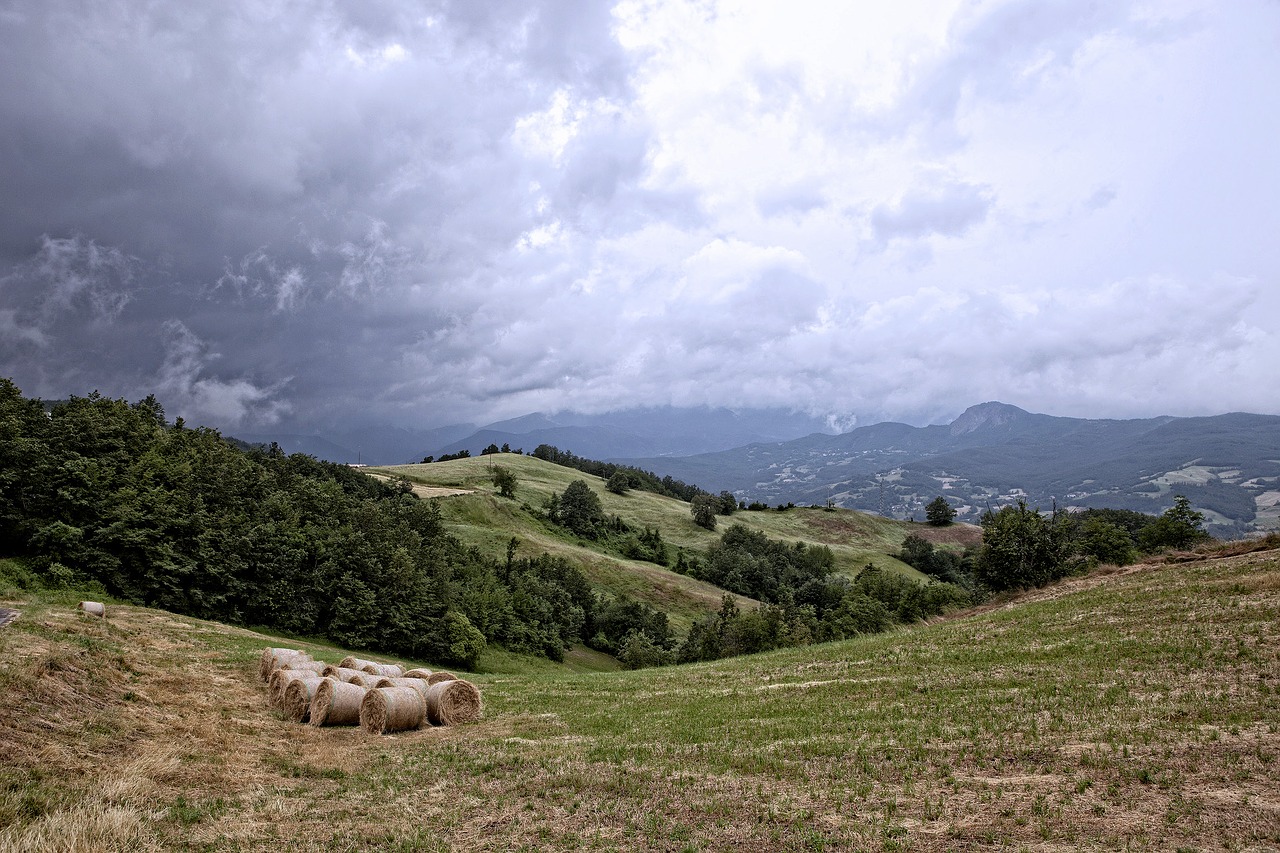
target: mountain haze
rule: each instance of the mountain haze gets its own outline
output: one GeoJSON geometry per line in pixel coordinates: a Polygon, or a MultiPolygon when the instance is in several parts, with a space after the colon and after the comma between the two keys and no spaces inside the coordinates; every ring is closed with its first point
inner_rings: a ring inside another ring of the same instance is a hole
{"type": "Polygon", "coordinates": [[[1169,507],[1174,494],[1185,494],[1220,533],[1275,526],[1280,507],[1280,417],[1240,413],[1194,418],[1163,417],[1129,420],[1093,420],[1034,414],[1006,403],[988,402],[969,408],[949,424],[921,427],[885,422],[838,435],[812,435],[792,441],[756,444],[723,452],[680,458],[636,458],[627,462],[712,489],[729,489],[743,499],[768,502],[833,503],[902,518],[923,518],[923,505],[939,494],[947,497],[964,520],[976,521],[985,509],[1022,498],[1038,507],[1116,507],[1156,513],[1169,507]]]}

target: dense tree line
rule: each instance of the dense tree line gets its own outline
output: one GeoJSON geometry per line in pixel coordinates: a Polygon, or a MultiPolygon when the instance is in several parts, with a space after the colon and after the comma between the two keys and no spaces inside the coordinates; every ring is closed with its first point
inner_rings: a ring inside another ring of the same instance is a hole
{"type": "Polygon", "coordinates": [[[973,569],[977,582],[993,591],[1037,587],[1100,563],[1127,565],[1140,555],[1170,548],[1187,548],[1211,539],[1203,528],[1204,515],[1193,509],[1187,497],[1177,494],[1172,507],[1158,517],[1126,510],[1091,509],[1080,512],[1055,512],[1046,516],[1022,502],[983,514],[983,546],[973,569]]]}
{"type": "Polygon", "coordinates": [[[638,489],[688,502],[696,495],[704,493],[703,489],[668,476],[659,478],[656,474],[634,467],[587,459],[547,444],[540,444],[530,455],[548,462],[582,471],[602,478],[611,483],[610,490],[620,494],[629,489],[638,489]],[[617,474],[622,474],[625,479],[614,479],[617,474]]]}
{"type": "Polygon", "coordinates": [[[328,637],[344,645],[470,666],[488,641],[558,659],[567,645],[595,635],[596,600],[581,573],[560,558],[491,561],[446,533],[435,503],[419,501],[405,484],[385,484],[350,468],[299,454],[287,456],[277,447],[239,448],[212,430],[168,422],[153,396],[134,404],[93,395],[43,407],[39,401],[26,399],[11,381],[0,379],[0,554],[22,556],[47,579],[68,584],[98,583],[117,598],[205,618],[270,627],[300,635],[328,637]]]}

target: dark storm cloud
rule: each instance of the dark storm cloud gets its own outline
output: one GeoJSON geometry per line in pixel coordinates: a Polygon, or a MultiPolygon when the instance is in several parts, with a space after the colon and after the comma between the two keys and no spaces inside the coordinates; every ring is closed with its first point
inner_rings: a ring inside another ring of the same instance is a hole
{"type": "Polygon", "coordinates": [[[606,6],[580,3],[302,4],[287,3],[168,7],[128,2],[81,3],[64,0],[13,7],[0,23],[0,43],[11,71],[0,95],[0,191],[9,202],[0,213],[0,259],[8,269],[0,296],[6,368],[37,393],[65,394],[87,379],[121,394],[139,394],[155,382],[194,413],[231,423],[256,414],[272,420],[290,407],[347,409],[369,394],[369,371],[396,370],[396,346],[462,320],[442,292],[463,284],[488,258],[544,219],[614,195],[625,175],[634,175],[645,148],[634,129],[614,132],[573,164],[553,201],[556,211],[537,211],[528,188],[540,175],[510,145],[514,123],[562,88],[595,97],[623,92],[627,79],[606,6]],[[80,343],[86,337],[100,342],[99,361],[86,368],[80,343]]]}
{"type": "Polygon", "coordinates": [[[595,411],[638,405],[794,406],[850,424],[876,417],[933,420],[990,398],[1071,414],[1132,414],[1280,406],[1262,366],[1275,362],[1278,267],[1265,236],[1275,230],[1277,94],[1256,82],[1275,76],[1275,5],[1084,3],[1032,0],[798,7],[726,2],[371,2],[156,4],[135,0],[51,0],[0,8],[0,371],[33,395],[160,393],[170,413],[226,427],[357,419],[428,425],[572,408],[595,411]]]}

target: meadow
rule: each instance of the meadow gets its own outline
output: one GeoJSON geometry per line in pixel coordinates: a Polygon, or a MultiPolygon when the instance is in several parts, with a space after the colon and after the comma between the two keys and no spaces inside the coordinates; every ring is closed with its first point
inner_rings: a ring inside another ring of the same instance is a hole
{"type": "MultiPolygon", "coordinates": [[[[561,493],[574,480],[584,480],[600,498],[606,515],[620,517],[638,531],[643,527],[658,528],[674,559],[677,548],[694,558],[706,552],[730,524],[742,524],[780,541],[822,544],[832,549],[837,571],[852,576],[869,563],[923,581],[926,577],[892,556],[910,531],[958,545],[978,542],[981,530],[969,525],[956,525],[946,531],[846,510],[798,507],[789,510],[741,511],[719,518],[715,533],[693,524],[688,503],[635,489],[618,496],[608,491],[602,478],[519,454],[500,454],[424,464],[370,468],[374,475],[406,478],[423,498],[440,497],[441,514],[451,534],[495,558],[503,555],[512,536],[520,541],[516,556],[535,556],[545,553],[563,557],[580,569],[597,589],[643,601],[667,613],[674,628],[683,633],[696,618],[719,608],[724,590],[648,562],[629,559],[575,536],[539,517],[552,493],[561,493]],[[513,499],[501,497],[492,483],[493,466],[507,467],[518,479],[513,499]]],[[[740,606],[755,607],[755,603],[739,596],[740,606]]]]}
{"type": "Polygon", "coordinates": [[[0,635],[0,850],[182,849],[201,850],[956,850],[1262,850],[1280,846],[1280,555],[1275,550],[1231,556],[1217,554],[1098,572],[929,624],[875,636],[705,664],[628,672],[604,672],[602,660],[577,652],[563,665],[494,652],[471,677],[484,690],[486,717],[479,724],[385,736],[293,725],[268,708],[255,673],[258,651],[266,645],[294,645],[333,661],[347,650],[113,603],[106,622],[79,616],[74,592],[29,592],[0,582],[0,604],[22,612],[0,635]]]}

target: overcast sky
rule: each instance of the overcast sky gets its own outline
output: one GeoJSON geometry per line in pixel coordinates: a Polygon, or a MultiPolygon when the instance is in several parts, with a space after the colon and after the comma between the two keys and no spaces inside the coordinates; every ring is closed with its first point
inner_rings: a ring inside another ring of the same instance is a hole
{"type": "Polygon", "coordinates": [[[986,0],[621,2],[278,2],[158,3],[129,0],[8,0],[0,5],[0,371],[33,397],[101,392],[134,400],[154,391],[171,415],[226,429],[320,425],[354,418],[424,426],[563,410],[598,412],[639,405],[786,407],[826,416],[839,428],[888,420],[945,422],[973,403],[996,399],[1048,414],[1093,417],[1212,414],[1240,410],[1280,414],[1280,3],[1275,0],[986,0]]]}

